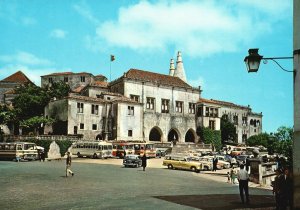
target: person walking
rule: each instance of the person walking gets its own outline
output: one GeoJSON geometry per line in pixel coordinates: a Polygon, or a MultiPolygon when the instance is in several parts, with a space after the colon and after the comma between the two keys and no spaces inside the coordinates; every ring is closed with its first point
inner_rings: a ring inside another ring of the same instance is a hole
{"type": "Polygon", "coordinates": [[[283,175],[279,177],[279,192],[280,190],[279,196],[280,210],[286,210],[289,205],[290,209],[293,209],[293,185],[291,176],[290,172],[288,168],[285,168],[284,171],[283,175]]]}
{"type": "Polygon", "coordinates": [[[231,168],[235,168],[234,167],[237,163],[235,156],[232,156],[231,161],[230,159],[231,168]]]}
{"type": "Polygon", "coordinates": [[[71,169],[71,161],[72,163],[70,152],[67,152],[66,165],[66,176],[67,178],[69,173],[70,174],[73,176],[74,176],[74,173],[71,169]]]}
{"type": "Polygon", "coordinates": [[[147,158],[145,152],[144,154],[141,159],[142,159],[142,164],[143,170],[144,172],[147,165],[147,158]]]}
{"type": "Polygon", "coordinates": [[[248,186],[249,176],[248,172],[244,169],[244,165],[242,163],[240,166],[240,170],[238,171],[237,176],[239,183],[239,190],[242,203],[244,203],[244,193],[245,191],[246,201],[247,205],[249,202],[249,197],[248,186]]]}
{"type": "Polygon", "coordinates": [[[216,171],[217,170],[217,166],[218,160],[216,156],[214,156],[213,161],[213,171],[216,171]]]}
{"type": "Polygon", "coordinates": [[[276,210],[280,210],[280,181],[282,174],[281,175],[281,170],[277,169],[276,170],[276,176],[274,180],[273,182],[272,180],[273,194],[274,196],[275,194],[276,210]]]}

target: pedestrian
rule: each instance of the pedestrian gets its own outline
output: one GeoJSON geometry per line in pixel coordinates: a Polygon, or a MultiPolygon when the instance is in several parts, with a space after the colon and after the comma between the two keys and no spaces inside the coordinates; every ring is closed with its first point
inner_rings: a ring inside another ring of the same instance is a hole
{"type": "Polygon", "coordinates": [[[141,159],[142,159],[142,164],[143,170],[144,172],[147,165],[147,158],[145,152],[144,154],[141,159]]]}
{"type": "Polygon", "coordinates": [[[283,175],[279,177],[279,192],[280,190],[279,196],[280,210],[286,210],[289,205],[290,209],[293,209],[293,185],[291,176],[290,172],[288,168],[285,168],[284,171],[283,175]]]}
{"type": "Polygon", "coordinates": [[[217,166],[218,160],[216,156],[214,156],[213,161],[213,171],[216,171],[217,170],[217,166]]]}
{"type": "Polygon", "coordinates": [[[245,162],[246,166],[246,170],[249,174],[250,164],[250,159],[248,155],[245,162]]]}
{"type": "Polygon", "coordinates": [[[236,176],[236,171],[233,169],[232,168],[230,172],[231,182],[233,184],[235,184],[236,176]]]}
{"type": "Polygon", "coordinates": [[[244,165],[242,163],[240,166],[240,170],[238,171],[237,176],[239,183],[239,190],[242,203],[244,203],[244,194],[245,192],[246,200],[247,205],[249,202],[249,197],[248,186],[249,176],[248,172],[244,169],[244,165]]]}
{"type": "Polygon", "coordinates": [[[44,162],[45,160],[45,154],[44,150],[41,150],[40,157],[41,159],[39,160],[44,162]]]}
{"type": "Polygon", "coordinates": [[[276,170],[276,176],[274,180],[273,182],[272,180],[273,194],[274,196],[275,194],[276,210],[278,210],[280,209],[280,182],[279,184],[282,175],[281,172],[281,170],[277,169],[276,170]]]}
{"type": "Polygon", "coordinates": [[[123,159],[125,159],[126,153],[126,151],[124,147],[123,159]]]}
{"type": "Polygon", "coordinates": [[[235,157],[233,155],[230,161],[231,165],[231,168],[235,168],[233,167],[235,166],[237,162],[235,157]]]}
{"type": "Polygon", "coordinates": [[[74,173],[71,169],[71,164],[72,162],[70,152],[67,152],[66,165],[66,176],[67,178],[69,173],[70,174],[73,176],[74,176],[74,173]]]}
{"type": "Polygon", "coordinates": [[[230,183],[231,181],[231,177],[230,172],[227,172],[227,183],[230,183]]]}

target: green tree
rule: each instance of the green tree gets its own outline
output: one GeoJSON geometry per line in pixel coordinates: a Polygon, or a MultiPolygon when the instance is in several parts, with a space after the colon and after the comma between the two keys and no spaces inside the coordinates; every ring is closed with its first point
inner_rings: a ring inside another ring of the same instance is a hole
{"type": "Polygon", "coordinates": [[[223,115],[221,119],[221,127],[220,125],[221,132],[221,138],[223,143],[229,141],[237,142],[237,137],[236,128],[233,123],[232,123],[223,115]]]}
{"type": "Polygon", "coordinates": [[[254,135],[252,136],[247,139],[247,145],[250,146],[257,146],[261,145],[267,148],[269,146],[268,144],[269,138],[269,134],[265,133],[260,133],[262,134],[254,135]]]}
{"type": "Polygon", "coordinates": [[[277,146],[277,153],[282,154],[286,157],[287,157],[288,161],[287,161],[292,167],[293,161],[292,155],[293,147],[293,129],[289,127],[284,126],[280,126],[274,134],[278,141],[277,146]]]}
{"type": "Polygon", "coordinates": [[[50,86],[45,87],[46,92],[49,94],[50,98],[54,98],[55,97],[57,99],[61,99],[68,95],[71,91],[71,89],[69,85],[61,81],[59,82],[52,83],[50,86]]]}
{"type": "Polygon", "coordinates": [[[203,127],[198,127],[197,130],[197,135],[201,137],[199,138],[206,144],[212,144],[214,148],[218,151],[220,150],[222,146],[221,139],[221,135],[220,131],[213,130],[209,128],[203,127]]]}
{"type": "Polygon", "coordinates": [[[37,131],[42,128],[43,125],[48,125],[53,123],[54,121],[54,119],[48,118],[41,116],[34,116],[34,117],[24,120],[20,122],[20,126],[24,128],[28,128],[33,130],[34,131],[34,135],[35,134],[39,133],[37,131]]]}

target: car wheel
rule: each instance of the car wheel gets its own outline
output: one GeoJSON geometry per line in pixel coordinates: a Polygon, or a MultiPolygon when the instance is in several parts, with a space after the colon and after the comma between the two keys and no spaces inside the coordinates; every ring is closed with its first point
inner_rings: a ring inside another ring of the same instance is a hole
{"type": "Polygon", "coordinates": [[[93,155],[93,159],[96,159],[97,158],[97,154],[95,152],[93,155]]]}
{"type": "Polygon", "coordinates": [[[209,167],[208,166],[204,166],[204,170],[208,171],[209,169],[209,167]]]}
{"type": "Polygon", "coordinates": [[[81,157],[80,153],[78,151],[77,156],[77,157],[81,157]]]}
{"type": "Polygon", "coordinates": [[[168,167],[168,169],[173,169],[173,168],[172,164],[169,164],[168,167]]]}
{"type": "Polygon", "coordinates": [[[193,166],[192,168],[191,166],[191,170],[194,172],[198,171],[195,169],[197,168],[193,166]]]}

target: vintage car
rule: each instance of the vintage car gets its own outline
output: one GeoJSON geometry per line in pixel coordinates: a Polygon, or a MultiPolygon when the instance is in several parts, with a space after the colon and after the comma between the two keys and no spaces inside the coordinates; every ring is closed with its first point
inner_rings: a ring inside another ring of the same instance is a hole
{"type": "Polygon", "coordinates": [[[202,167],[202,163],[199,163],[201,162],[191,160],[189,157],[172,155],[167,155],[163,161],[163,166],[166,166],[170,169],[177,169],[190,170],[195,172],[199,172],[203,169],[202,167]]]}
{"type": "MultiPolygon", "coordinates": [[[[230,163],[226,161],[222,160],[222,156],[216,156],[217,160],[218,158],[217,169],[226,169],[230,168],[230,163]]],[[[208,160],[212,162],[213,158],[213,156],[203,156],[203,157],[210,159],[208,160]]]]}
{"type": "Polygon", "coordinates": [[[123,160],[123,163],[124,167],[141,167],[142,163],[142,161],[139,157],[139,155],[126,155],[123,160]]]}
{"type": "Polygon", "coordinates": [[[191,160],[200,162],[202,165],[202,170],[208,170],[206,171],[211,170],[212,170],[213,167],[212,160],[208,158],[200,157],[190,157],[191,160]]]}

